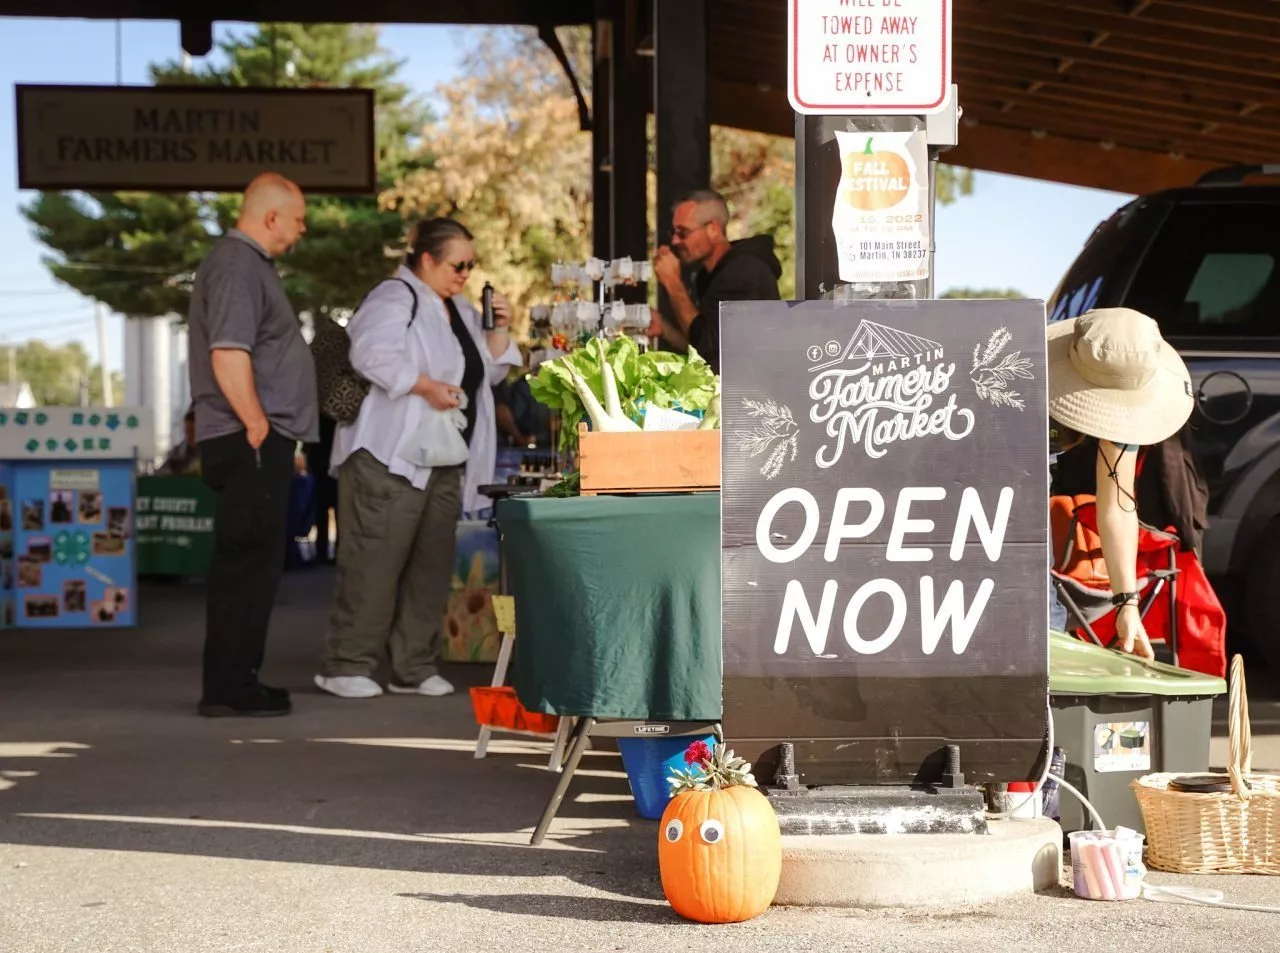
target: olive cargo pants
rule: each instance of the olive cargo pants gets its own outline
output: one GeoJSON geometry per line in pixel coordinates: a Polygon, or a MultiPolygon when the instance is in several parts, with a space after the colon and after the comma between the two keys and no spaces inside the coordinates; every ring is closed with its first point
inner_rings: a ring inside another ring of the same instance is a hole
{"type": "Polygon", "coordinates": [[[359,675],[372,676],[383,650],[388,649],[394,680],[401,685],[416,685],[437,673],[445,609],[454,566],[457,523],[461,514],[463,466],[433,469],[425,490],[415,489],[407,480],[395,475],[363,449],[350,456],[338,470],[338,521],[343,533],[337,556],[337,574],[322,671],[328,677],[359,675]]]}

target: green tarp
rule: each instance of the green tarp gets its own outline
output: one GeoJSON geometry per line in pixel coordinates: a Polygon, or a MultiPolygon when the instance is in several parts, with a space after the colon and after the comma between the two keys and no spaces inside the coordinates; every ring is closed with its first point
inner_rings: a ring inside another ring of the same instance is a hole
{"type": "Polygon", "coordinates": [[[137,482],[136,527],[136,558],[138,574],[182,576],[207,574],[213,548],[216,497],[199,476],[140,477],[137,482]]]}
{"type": "Polygon", "coordinates": [[[609,496],[562,499],[512,498],[499,501],[496,511],[517,619],[511,681],[522,704],[530,710],[555,714],[630,719],[717,720],[721,713],[720,585],[720,494],[624,497],[609,496]]]}

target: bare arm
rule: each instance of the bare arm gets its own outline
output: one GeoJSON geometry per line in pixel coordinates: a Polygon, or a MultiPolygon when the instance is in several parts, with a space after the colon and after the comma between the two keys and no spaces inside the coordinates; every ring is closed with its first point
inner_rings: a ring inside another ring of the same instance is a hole
{"type": "Polygon", "coordinates": [[[655,255],[654,273],[668,297],[678,325],[677,329],[687,345],[689,330],[693,322],[699,315],[698,307],[690,295],[682,280],[679,260],[669,248],[662,246],[655,255]]]}
{"type": "Polygon", "coordinates": [[[214,348],[211,353],[213,374],[220,390],[246,429],[248,441],[255,450],[261,446],[269,431],[269,423],[259,401],[254,380],[250,352],[236,348],[214,348]]]}
{"type": "Polygon", "coordinates": [[[684,332],[673,326],[664,319],[660,312],[655,309],[651,309],[651,321],[648,331],[648,336],[662,339],[680,352],[687,352],[689,344],[687,337],[684,332]]]}
{"type": "MultiPolygon", "coordinates": [[[[1136,453],[1132,451],[1121,452],[1120,447],[1108,441],[1099,440],[1099,454],[1096,465],[1098,527],[1104,557],[1113,594],[1137,592],[1138,515],[1136,511],[1135,492],[1136,453]],[[1115,478],[1110,474],[1113,466],[1115,470],[1115,478]]],[[[1117,609],[1117,630],[1123,650],[1147,658],[1155,658],[1135,600],[1117,609]]]]}

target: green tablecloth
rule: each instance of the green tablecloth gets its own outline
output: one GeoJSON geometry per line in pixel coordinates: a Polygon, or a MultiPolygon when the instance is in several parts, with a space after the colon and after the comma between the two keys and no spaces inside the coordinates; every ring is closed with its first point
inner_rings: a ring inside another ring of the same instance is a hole
{"type": "Polygon", "coordinates": [[[202,575],[207,573],[213,549],[216,497],[199,476],[152,476],[138,478],[136,510],[136,564],[139,575],[202,575]]]}
{"type": "Polygon", "coordinates": [[[499,501],[496,511],[517,619],[511,681],[523,706],[531,710],[555,714],[629,719],[716,720],[721,711],[720,587],[720,494],[553,499],[513,498],[499,501]]]}

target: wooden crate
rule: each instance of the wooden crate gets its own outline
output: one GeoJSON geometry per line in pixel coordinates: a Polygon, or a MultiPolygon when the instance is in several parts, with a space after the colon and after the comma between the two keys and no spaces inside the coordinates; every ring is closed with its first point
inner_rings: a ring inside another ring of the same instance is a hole
{"type": "Polygon", "coordinates": [[[586,496],[614,493],[642,493],[712,491],[720,489],[720,430],[706,430],[614,433],[589,431],[583,423],[579,429],[578,461],[580,473],[580,493],[586,496]]]}

